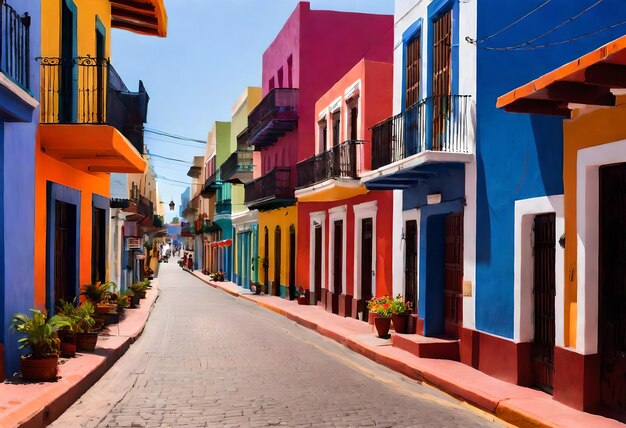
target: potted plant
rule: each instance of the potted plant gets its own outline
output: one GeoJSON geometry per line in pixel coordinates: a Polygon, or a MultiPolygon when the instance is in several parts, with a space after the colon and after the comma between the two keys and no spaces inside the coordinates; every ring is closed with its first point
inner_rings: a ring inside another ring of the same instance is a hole
{"type": "Polygon", "coordinates": [[[400,293],[391,302],[392,322],[396,333],[407,334],[408,321],[412,306],[412,302],[405,302],[403,297],[400,293]]]}
{"type": "Polygon", "coordinates": [[[308,305],[308,299],[306,294],[306,290],[302,287],[299,287],[297,293],[297,301],[299,305],[308,305]]]}
{"type": "Polygon", "coordinates": [[[143,282],[139,282],[132,284],[128,287],[131,292],[136,296],[141,299],[145,298],[146,296],[146,284],[143,282]]]}
{"type": "Polygon", "coordinates": [[[76,343],[77,351],[94,352],[98,337],[97,328],[96,320],[92,316],[94,313],[94,307],[92,303],[88,301],[85,301],[77,308],[75,318],[76,316],[76,343]]]}
{"type": "Polygon", "coordinates": [[[76,343],[77,321],[76,315],[77,311],[76,306],[76,299],[74,299],[70,302],[61,299],[59,307],[57,305],[57,315],[63,318],[66,324],[59,330],[58,334],[61,342],[60,347],[61,357],[66,358],[74,358],[76,351],[76,343]]]}
{"type": "Polygon", "coordinates": [[[113,291],[117,286],[112,282],[97,282],[93,284],[87,284],[82,287],[81,295],[86,296],[95,306],[95,313],[98,314],[105,315],[113,313],[116,313],[116,304],[112,303],[113,295],[113,291]]]}
{"type": "Polygon", "coordinates": [[[372,325],[374,325],[375,318],[379,317],[378,316],[377,311],[379,306],[384,303],[386,297],[380,297],[378,298],[374,298],[371,300],[367,302],[368,316],[368,323],[372,325]]]}
{"type": "Polygon", "coordinates": [[[60,316],[54,316],[48,319],[47,314],[35,309],[31,309],[32,317],[22,313],[18,313],[13,316],[11,322],[11,328],[15,331],[25,335],[18,340],[20,349],[30,348],[31,354],[20,357],[22,377],[25,379],[42,381],[56,380],[58,372],[58,364],[60,348],[60,340],[58,337],[58,331],[67,324],[60,316]]]}
{"type": "Polygon", "coordinates": [[[389,330],[391,325],[391,321],[392,311],[391,312],[392,300],[388,296],[384,296],[384,297],[377,299],[376,312],[378,316],[374,320],[374,324],[378,333],[378,337],[383,338],[387,338],[389,335],[389,330]]]}
{"type": "Polygon", "coordinates": [[[250,286],[250,290],[256,295],[260,295],[262,292],[264,287],[263,286],[261,283],[253,281],[251,281],[250,286]]]}
{"type": "Polygon", "coordinates": [[[219,282],[223,282],[225,279],[225,273],[223,272],[218,271],[218,272],[211,273],[210,276],[213,281],[219,282]]]}
{"type": "Polygon", "coordinates": [[[131,299],[129,293],[125,293],[119,295],[116,301],[117,309],[118,314],[122,314],[125,309],[129,308],[131,299]]]}

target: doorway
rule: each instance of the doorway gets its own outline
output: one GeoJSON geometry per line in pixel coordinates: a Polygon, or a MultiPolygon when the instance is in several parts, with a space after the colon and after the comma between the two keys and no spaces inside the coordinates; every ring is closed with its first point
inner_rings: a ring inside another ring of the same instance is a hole
{"type": "Polygon", "coordinates": [[[600,375],[600,388],[602,404],[617,414],[616,418],[622,421],[626,420],[626,352],[626,313],[624,309],[626,304],[626,163],[600,167],[600,203],[599,230],[600,234],[599,269],[599,292],[598,333],[601,370],[600,375]]]}
{"type": "Polygon", "coordinates": [[[54,312],[54,308],[59,305],[60,300],[71,301],[77,297],[77,285],[78,281],[77,274],[76,228],[77,216],[77,206],[69,203],[62,202],[57,200],[55,204],[54,237],[54,252],[53,256],[54,264],[54,290],[53,301],[48,306],[51,314],[54,312]]]}
{"type": "Polygon", "coordinates": [[[361,244],[362,252],[360,275],[361,281],[361,291],[360,289],[361,300],[363,304],[363,321],[368,321],[368,315],[367,302],[371,300],[373,296],[372,289],[372,285],[373,271],[372,267],[373,263],[373,254],[372,250],[373,246],[373,218],[365,218],[361,220],[362,234],[361,244]]]}
{"type": "Polygon", "coordinates": [[[296,234],[295,227],[291,224],[289,231],[289,280],[290,300],[293,300],[296,292],[296,271],[296,234]]]}
{"type": "Polygon", "coordinates": [[[555,331],[555,303],[556,285],[555,276],[556,236],[555,222],[556,218],[555,213],[536,215],[534,222],[534,243],[533,247],[534,257],[533,283],[534,305],[534,338],[532,348],[534,384],[544,391],[551,394],[553,390],[555,331]]]}
{"type": "Polygon", "coordinates": [[[336,314],[338,313],[338,296],[343,293],[343,220],[336,220],[334,223],[334,232],[333,255],[333,291],[332,312],[336,314]]]}
{"type": "Polygon", "coordinates": [[[448,214],[445,219],[445,256],[444,279],[444,330],[446,337],[458,340],[462,323],[462,293],[463,271],[463,212],[448,214]]]}
{"type": "Polygon", "coordinates": [[[413,306],[413,311],[417,313],[418,288],[417,283],[418,258],[417,249],[417,220],[412,220],[405,223],[405,288],[404,293],[406,302],[411,302],[413,306]]]}
{"type": "Polygon", "coordinates": [[[314,225],[314,284],[315,294],[317,302],[322,302],[322,224],[314,225]]]}
{"type": "Polygon", "coordinates": [[[99,282],[105,282],[106,278],[106,210],[94,207],[92,213],[92,250],[91,273],[91,278],[92,284],[99,282]]]}
{"type": "Polygon", "coordinates": [[[264,253],[263,257],[264,277],[264,282],[265,292],[268,292],[269,288],[269,231],[267,227],[265,227],[264,232],[264,253]]]}
{"type": "Polygon", "coordinates": [[[281,234],[281,230],[280,226],[276,226],[275,232],[275,236],[274,249],[275,250],[274,257],[274,295],[279,296],[281,295],[281,287],[280,283],[281,279],[281,247],[282,243],[281,234]]]}

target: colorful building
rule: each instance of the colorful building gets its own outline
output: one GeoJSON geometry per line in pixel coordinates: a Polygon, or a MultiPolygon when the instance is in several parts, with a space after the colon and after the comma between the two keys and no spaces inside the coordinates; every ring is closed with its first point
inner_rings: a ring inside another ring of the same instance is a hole
{"type": "Polygon", "coordinates": [[[257,251],[258,235],[258,210],[251,211],[246,207],[244,197],[244,184],[250,182],[254,177],[254,170],[260,167],[254,163],[254,151],[246,144],[247,136],[248,116],[261,100],[261,88],[248,86],[233,106],[232,111],[230,146],[230,154],[227,160],[219,167],[222,181],[230,184],[232,197],[230,218],[232,223],[233,235],[232,265],[233,269],[232,281],[245,288],[249,288],[251,281],[258,282],[258,255],[257,251]]]}
{"type": "Polygon", "coordinates": [[[626,324],[624,316],[624,303],[626,296],[626,151],[625,101],[626,35],[522,86],[498,99],[498,106],[512,112],[563,117],[563,167],[564,195],[532,202],[536,210],[519,212],[516,205],[516,231],[520,232],[521,250],[516,256],[516,266],[519,270],[520,290],[516,288],[521,320],[520,333],[522,340],[534,341],[539,333],[530,322],[533,313],[545,311],[545,296],[537,293],[537,271],[541,275],[548,269],[552,294],[549,298],[550,311],[555,317],[551,330],[558,340],[549,344],[553,357],[553,386],[555,399],[584,411],[608,410],[612,416],[626,421],[626,407],[624,377],[626,373],[626,324]],[[544,230],[537,228],[539,219],[551,219],[544,228],[548,229],[550,266],[544,266],[545,250],[531,251],[523,230],[534,222],[535,249],[543,242],[544,230]],[[555,248],[559,255],[553,268],[555,248]]]}
{"type": "Polygon", "coordinates": [[[0,68],[0,143],[1,159],[0,166],[1,210],[0,231],[3,243],[0,262],[0,381],[19,370],[18,344],[9,329],[10,320],[15,312],[25,312],[34,305],[33,273],[33,259],[35,232],[32,227],[16,227],[17,224],[32,225],[34,221],[34,191],[35,141],[37,129],[39,89],[39,68],[35,60],[40,54],[41,0],[2,0],[0,4],[0,68]]]}
{"type": "Polygon", "coordinates": [[[310,304],[319,304],[335,314],[367,320],[367,301],[377,296],[392,295],[392,274],[389,256],[392,252],[392,229],[393,191],[368,191],[360,181],[360,176],[371,169],[372,151],[371,127],[388,117],[392,109],[392,87],[393,77],[392,48],[390,44],[387,62],[360,61],[316,102],[313,126],[317,131],[313,140],[315,155],[297,164],[298,184],[294,195],[298,198],[297,283],[309,292],[310,304]]]}
{"type": "Polygon", "coordinates": [[[300,2],[263,56],[262,94],[264,98],[248,117],[248,129],[247,144],[260,151],[261,171],[262,176],[245,185],[245,200],[250,210],[258,210],[259,240],[258,251],[261,263],[259,278],[273,295],[293,298],[296,287],[296,238],[298,219],[294,189],[297,185],[296,163],[315,155],[315,146],[309,143],[315,139],[315,102],[335,83],[364,56],[370,60],[384,60],[391,43],[392,16],[311,10],[309,2],[300,2]]]}
{"type": "Polygon", "coordinates": [[[147,97],[141,86],[138,92],[130,92],[110,63],[110,32],[114,27],[149,35],[166,36],[166,13],[162,0],[142,0],[143,6],[138,12],[128,4],[137,2],[97,0],[50,0],[42,3],[41,51],[40,66],[41,97],[40,122],[35,153],[35,235],[34,262],[36,266],[34,281],[35,287],[34,306],[45,307],[52,314],[60,299],[71,300],[79,294],[79,285],[109,279],[108,253],[109,245],[111,173],[143,173],[147,165],[142,155],[142,125],[147,107],[147,97]]]}
{"type": "Polygon", "coordinates": [[[394,259],[394,292],[408,293],[409,285],[418,295],[417,332],[429,336],[458,339],[460,361],[501,379],[552,391],[554,371],[552,348],[566,345],[562,328],[554,330],[554,320],[563,320],[564,306],[550,304],[551,290],[563,290],[566,276],[560,268],[565,256],[555,242],[563,233],[562,127],[558,118],[512,115],[497,109],[494,102],[499,95],[614,37],[615,29],[572,40],[564,50],[557,46],[601,23],[609,24],[626,12],[611,0],[601,7],[591,9],[567,26],[558,25],[580,12],[578,4],[554,2],[537,9],[539,3],[483,1],[475,2],[397,0],[396,5],[394,76],[394,116],[373,128],[373,166],[376,170],[363,178],[368,188],[394,190],[394,203],[402,214],[394,212],[393,253],[403,255],[394,259]],[[533,286],[528,261],[519,261],[533,252],[529,237],[534,226],[536,251],[544,251],[546,275],[540,285],[545,300],[539,312],[527,304],[533,286]],[[556,29],[542,36],[541,42],[529,41],[538,34],[538,28],[556,29]],[[533,10],[510,30],[503,27],[533,10]],[[551,262],[553,276],[548,275],[551,262]]]}

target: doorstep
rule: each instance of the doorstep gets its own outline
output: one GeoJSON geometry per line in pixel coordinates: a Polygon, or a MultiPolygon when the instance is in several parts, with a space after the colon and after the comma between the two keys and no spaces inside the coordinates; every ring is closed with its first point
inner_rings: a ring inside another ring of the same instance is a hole
{"type": "Polygon", "coordinates": [[[128,350],[130,346],[142,333],[152,308],[158,297],[158,277],[152,281],[153,288],[147,291],[146,299],[141,300],[140,308],[126,310],[125,317],[119,324],[109,325],[103,334],[99,335],[96,350],[92,353],[78,353],[74,359],[60,359],[59,378],[56,382],[21,383],[17,381],[0,383],[0,428],[27,427],[39,427],[47,425],[56,419],[102,377],[121,356],[128,350]]]}
{"type": "Polygon", "coordinates": [[[459,361],[459,340],[455,340],[427,337],[416,334],[404,334],[392,333],[392,345],[397,348],[404,350],[420,358],[443,359],[459,361]]]}
{"type": "MultiPolygon", "coordinates": [[[[612,419],[576,410],[556,401],[549,395],[540,391],[502,381],[457,361],[419,357],[412,353],[375,338],[370,324],[351,318],[345,318],[332,314],[317,306],[302,305],[276,296],[256,295],[232,282],[212,282],[197,270],[194,275],[215,288],[221,289],[234,296],[251,301],[273,311],[334,340],[346,347],[374,361],[417,381],[426,383],[461,400],[491,413],[505,421],[521,427],[576,427],[585,428],[593,426],[624,428],[624,424],[612,419]]],[[[417,335],[398,335],[400,341],[405,337],[417,335]]],[[[413,337],[416,342],[421,338],[413,337]]]]}

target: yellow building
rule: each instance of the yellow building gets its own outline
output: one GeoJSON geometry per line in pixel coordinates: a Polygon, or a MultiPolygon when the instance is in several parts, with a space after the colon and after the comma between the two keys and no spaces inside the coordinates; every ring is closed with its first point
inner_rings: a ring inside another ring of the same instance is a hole
{"type": "Polygon", "coordinates": [[[165,36],[167,23],[166,12],[162,0],[47,0],[42,2],[41,55],[41,113],[36,152],[36,196],[35,235],[39,237],[35,243],[35,304],[52,312],[60,299],[70,300],[79,294],[79,284],[109,279],[107,262],[110,210],[110,173],[143,173],[146,167],[143,153],[143,130],[148,98],[141,84],[138,92],[131,93],[109,62],[111,30],[117,28],[148,35],[165,36]]]}
{"type": "Polygon", "coordinates": [[[626,103],[624,70],[626,66],[626,35],[616,40],[531,82],[500,98],[497,105],[518,111],[561,116],[565,118],[563,125],[563,161],[565,234],[557,238],[564,249],[564,290],[556,289],[556,336],[563,336],[564,346],[554,347],[554,399],[588,412],[606,407],[621,420],[626,416],[626,403],[624,399],[624,379],[626,375],[626,320],[625,314],[626,294],[626,103]]]}

